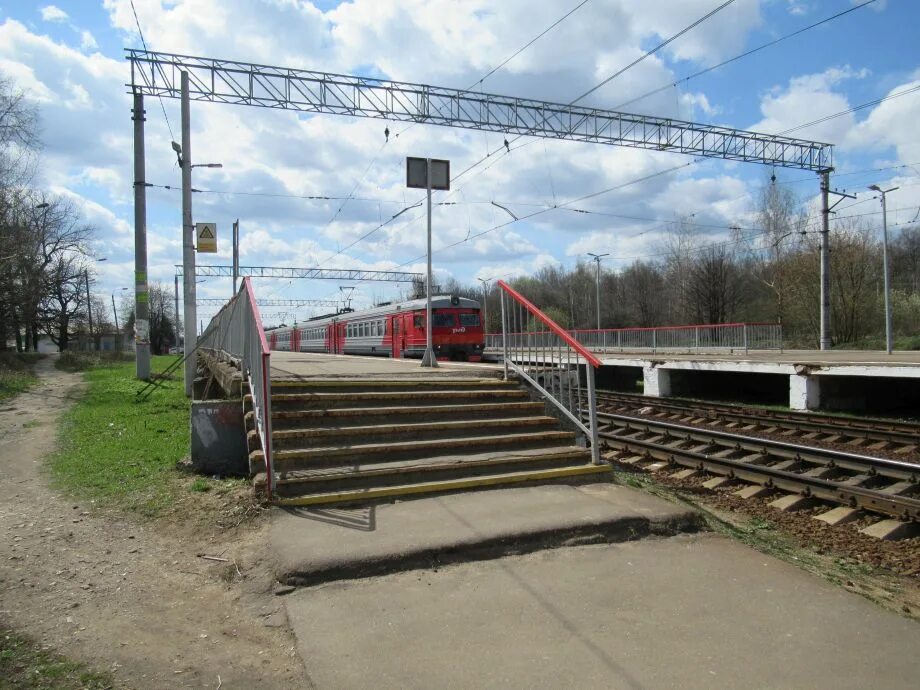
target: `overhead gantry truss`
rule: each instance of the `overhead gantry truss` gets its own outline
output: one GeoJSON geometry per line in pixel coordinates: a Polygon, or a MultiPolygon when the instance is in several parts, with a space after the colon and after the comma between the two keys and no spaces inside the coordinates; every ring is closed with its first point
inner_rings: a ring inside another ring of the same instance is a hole
{"type": "Polygon", "coordinates": [[[672,119],[410,83],[139,50],[129,49],[132,93],[180,98],[180,73],[189,73],[190,99],[300,111],[385,119],[632,147],[823,172],[832,169],[832,145],[800,139],[672,119]]]}
{"type": "MultiPolygon", "coordinates": [[[[260,307],[312,307],[337,308],[341,306],[342,302],[334,300],[312,299],[260,299],[256,298],[256,305],[260,307]]],[[[198,298],[195,302],[199,305],[209,305],[222,306],[227,303],[227,299],[217,298],[198,298]]]]}
{"type": "MultiPolygon", "coordinates": [[[[398,271],[302,268],[253,266],[239,266],[237,275],[241,277],[301,279],[320,279],[346,281],[392,282],[415,282],[424,281],[424,274],[398,271]]],[[[233,267],[229,265],[196,265],[195,270],[196,277],[233,277],[233,267]]],[[[176,265],[176,275],[183,275],[183,267],[180,265],[176,265]]]]}

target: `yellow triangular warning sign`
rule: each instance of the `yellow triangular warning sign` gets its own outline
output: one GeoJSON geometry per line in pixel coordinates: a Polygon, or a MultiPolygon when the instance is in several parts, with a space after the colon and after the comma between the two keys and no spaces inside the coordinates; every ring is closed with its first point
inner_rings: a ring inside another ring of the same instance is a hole
{"type": "Polygon", "coordinates": [[[205,239],[214,239],[214,235],[209,226],[204,226],[199,233],[199,237],[205,239]]]}

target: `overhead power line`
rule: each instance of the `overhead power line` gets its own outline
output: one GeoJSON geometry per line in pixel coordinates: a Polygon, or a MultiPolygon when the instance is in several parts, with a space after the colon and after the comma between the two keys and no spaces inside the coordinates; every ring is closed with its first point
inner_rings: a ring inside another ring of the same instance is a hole
{"type": "Polygon", "coordinates": [[[720,5],[656,46],[629,64],[622,68],[593,87],[574,100],[569,105],[575,104],[604,86],[613,80],[656,53],[700,24],[704,22],[731,4],[736,0],[727,0],[720,5]]]}
{"type": "Polygon", "coordinates": [[[619,109],[633,104],[658,93],[678,86],[691,80],[716,70],[722,67],[744,58],[834,20],[876,2],[878,0],[868,0],[866,1],[818,21],[793,32],[744,52],[717,64],[684,77],[676,81],[661,86],[614,107],[614,109],[619,109]]]}
{"type": "MultiPolygon", "coordinates": [[[[130,0],[130,4],[135,21],[142,44],[142,45],[146,51],[147,47],[134,4],[134,0],[130,0]]],[[[159,100],[164,117],[166,121],[167,127],[170,135],[171,141],[175,141],[175,137],[173,133],[169,119],[165,109],[162,96],[159,96],[159,100]]]]}
{"type": "Polygon", "coordinates": [[[777,136],[782,136],[795,131],[803,129],[849,114],[853,113],[889,100],[897,98],[920,91],[920,83],[903,91],[895,93],[840,111],[836,113],[827,115],[817,119],[776,133],[777,136]]]}

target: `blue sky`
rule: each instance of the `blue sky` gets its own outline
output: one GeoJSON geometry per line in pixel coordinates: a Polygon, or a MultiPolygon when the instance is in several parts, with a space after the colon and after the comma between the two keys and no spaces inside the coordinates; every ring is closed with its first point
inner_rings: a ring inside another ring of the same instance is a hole
{"type": "MultiPolygon", "coordinates": [[[[502,144],[503,135],[419,125],[384,144],[384,121],[284,113],[246,107],[195,103],[192,108],[194,162],[222,162],[222,170],[195,170],[194,187],[222,192],[195,195],[195,220],[218,222],[221,253],[199,256],[200,263],[229,263],[228,235],[232,219],[241,218],[243,265],[423,269],[424,208],[414,209],[345,252],[337,252],[419,197],[403,187],[405,156],[449,157],[456,172],[502,144]],[[355,199],[345,203],[228,193],[347,196],[355,188],[355,199]]],[[[510,218],[489,203],[496,200],[520,215],[638,179],[689,160],[678,155],[569,142],[520,140],[510,154],[458,184],[434,216],[435,270],[463,282],[527,274],[552,263],[571,267],[589,252],[611,253],[605,267],[618,271],[636,257],[659,254],[675,219],[692,216],[700,243],[724,240],[731,225],[755,227],[754,202],[770,171],[760,166],[708,161],[578,203],[592,215],[554,210],[462,242],[510,218]]],[[[288,0],[134,0],[140,23],[151,49],[464,88],[475,82],[577,4],[576,0],[535,3],[531,1],[361,0],[343,3],[288,0]]],[[[98,230],[99,291],[110,292],[131,284],[133,261],[131,123],[124,47],[141,47],[129,0],[0,2],[0,70],[28,93],[41,109],[44,142],[41,185],[74,200],[98,230]]],[[[623,109],[774,133],[920,84],[920,58],[914,33],[920,22],[920,2],[881,0],[822,26],[623,109]]],[[[483,83],[488,92],[568,102],[720,4],[714,0],[591,0],[483,83]]],[[[874,227],[880,223],[878,204],[864,188],[871,182],[903,187],[888,197],[893,231],[914,219],[920,205],[919,91],[797,132],[793,136],[835,143],[836,186],[861,193],[853,213],[874,227]]],[[[860,3],[847,0],[739,0],[589,97],[586,103],[609,108],[860,3]]],[[[181,254],[179,192],[155,188],[148,193],[150,277],[170,285],[181,254]]],[[[181,181],[161,105],[147,98],[147,181],[177,187],[181,181]]],[[[258,295],[282,298],[332,298],[340,292],[336,281],[257,281],[258,295]]],[[[806,172],[777,170],[777,177],[812,205],[819,189],[816,176],[806,172]]],[[[396,285],[362,284],[354,296],[356,307],[396,295],[396,285]]],[[[209,279],[198,285],[200,297],[226,297],[230,280],[209,279]]],[[[176,138],[179,132],[178,102],[163,102],[176,138]]],[[[296,316],[269,309],[269,320],[296,316]]],[[[388,123],[392,132],[402,132],[406,124],[388,123]]]]}

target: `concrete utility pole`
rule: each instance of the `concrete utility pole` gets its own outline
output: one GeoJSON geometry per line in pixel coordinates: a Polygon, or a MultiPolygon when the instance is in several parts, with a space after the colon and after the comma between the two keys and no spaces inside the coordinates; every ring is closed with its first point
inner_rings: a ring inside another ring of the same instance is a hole
{"type": "Polygon", "coordinates": [[[888,256],[887,210],[886,199],[886,193],[900,189],[897,187],[883,190],[877,185],[871,185],[869,189],[879,192],[881,197],[881,201],[883,220],[883,264],[884,286],[885,319],[886,329],[886,350],[889,355],[893,350],[893,341],[892,324],[890,300],[890,270],[888,256]]]}
{"type": "Polygon", "coordinates": [[[116,334],[116,338],[118,337],[118,333],[120,329],[118,322],[118,318],[117,311],[114,298],[114,292],[111,295],[112,304],[113,308],[113,312],[115,323],[116,334]]]}
{"type": "Polygon", "coordinates": [[[829,189],[831,168],[820,172],[821,178],[822,218],[820,262],[820,293],[821,297],[820,312],[820,350],[829,350],[832,344],[831,331],[830,269],[829,226],[829,219],[834,207],[845,198],[855,199],[857,196],[829,189]],[[841,197],[833,206],[829,205],[829,194],[841,197]]]}
{"type": "Polygon", "coordinates": [[[185,392],[188,397],[192,396],[194,379],[196,374],[196,357],[191,355],[197,344],[197,330],[195,268],[194,227],[192,219],[192,203],[191,180],[192,162],[190,142],[190,114],[189,81],[188,73],[184,70],[181,75],[181,116],[182,140],[181,149],[182,171],[183,266],[184,343],[185,365],[185,392]]]}
{"type": "Polygon", "coordinates": [[[600,290],[600,262],[603,257],[609,256],[609,253],[599,254],[588,252],[588,255],[593,257],[596,264],[596,297],[597,319],[597,330],[601,331],[601,313],[600,290]]]}
{"type": "Polygon", "coordinates": [[[135,91],[133,112],[134,130],[134,179],[135,223],[135,333],[136,377],[141,380],[150,380],[149,310],[149,298],[147,278],[146,213],[146,184],[145,177],[144,112],[143,96],[139,91],[135,91]]]}

